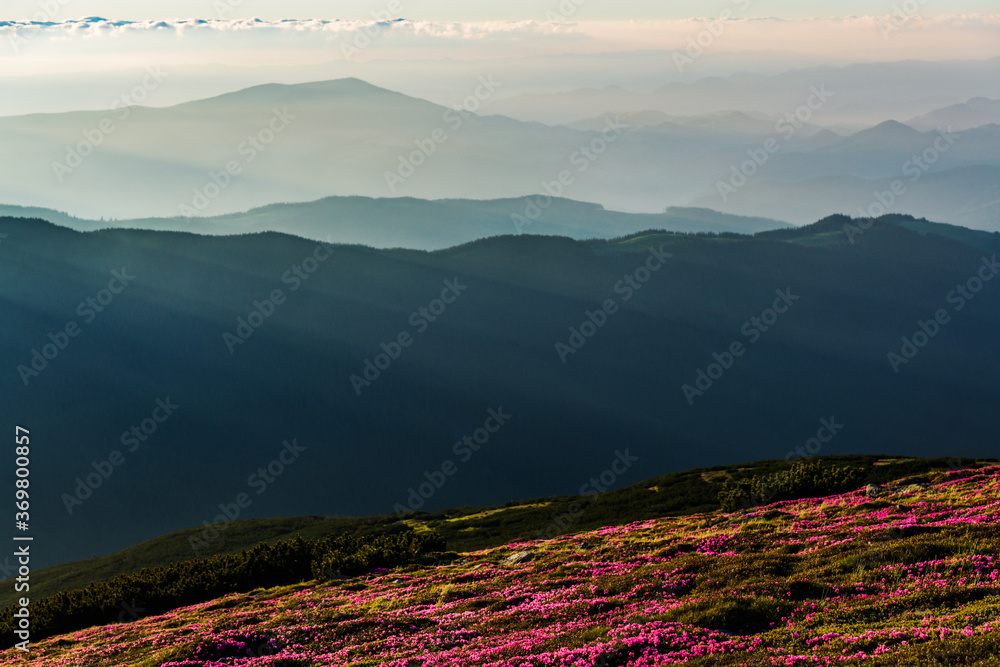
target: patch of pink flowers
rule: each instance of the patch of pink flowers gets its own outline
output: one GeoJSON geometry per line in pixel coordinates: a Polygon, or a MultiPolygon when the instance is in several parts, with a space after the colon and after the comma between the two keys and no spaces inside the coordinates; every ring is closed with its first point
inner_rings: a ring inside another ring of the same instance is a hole
{"type": "Polygon", "coordinates": [[[781,517],[768,519],[768,544],[751,539],[729,515],[714,513],[639,522],[551,540],[526,542],[470,554],[462,564],[376,572],[353,580],[327,585],[305,585],[279,595],[238,594],[130,623],[94,628],[41,642],[27,654],[11,649],[0,655],[0,666],[67,667],[147,664],[162,667],[292,667],[379,664],[389,667],[587,667],[604,664],[650,667],[681,664],[710,655],[734,665],[751,656],[779,665],[863,665],[874,657],[895,655],[921,643],[998,632],[998,620],[967,617],[959,603],[917,613],[912,602],[927,594],[942,600],[977,600],[1000,593],[1000,560],[996,555],[971,553],[904,564],[880,560],[881,547],[909,531],[1000,525],[1000,466],[956,474],[916,495],[893,497],[891,506],[873,502],[861,492],[771,504],[743,515],[743,522],[780,509],[781,517]],[[863,552],[866,576],[845,583],[772,580],[725,585],[683,567],[684,558],[736,559],[779,549],[813,558],[863,552]],[[744,635],[672,621],[674,613],[703,601],[751,597],[783,602],[790,610],[766,632],[744,635]],[[876,608],[885,620],[859,632],[856,615],[876,608]],[[513,566],[502,564],[508,554],[525,548],[536,553],[533,561],[513,566]],[[822,595],[794,596],[795,586],[811,586],[822,595]]]}

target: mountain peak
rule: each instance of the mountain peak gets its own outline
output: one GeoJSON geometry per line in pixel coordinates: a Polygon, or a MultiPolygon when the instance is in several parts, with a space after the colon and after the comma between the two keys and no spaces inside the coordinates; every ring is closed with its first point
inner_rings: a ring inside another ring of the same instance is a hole
{"type": "Polygon", "coordinates": [[[289,84],[277,83],[262,84],[241,89],[213,97],[184,103],[178,106],[200,105],[222,103],[239,105],[244,104],[276,104],[280,102],[287,103],[290,97],[336,96],[367,95],[403,96],[402,94],[376,86],[365,81],[354,77],[289,84]]]}
{"type": "Polygon", "coordinates": [[[1000,100],[997,100],[982,96],[978,96],[970,99],[966,102],[966,106],[975,109],[992,108],[999,104],[1000,104],[1000,100]]]}
{"type": "Polygon", "coordinates": [[[888,142],[908,141],[921,135],[920,131],[910,126],[895,120],[888,120],[870,128],[858,132],[846,138],[840,147],[854,145],[861,143],[866,144],[874,142],[881,144],[888,142]]]}
{"type": "Polygon", "coordinates": [[[884,134],[896,134],[908,136],[920,133],[910,126],[895,120],[887,120],[867,130],[868,132],[884,134]]]}

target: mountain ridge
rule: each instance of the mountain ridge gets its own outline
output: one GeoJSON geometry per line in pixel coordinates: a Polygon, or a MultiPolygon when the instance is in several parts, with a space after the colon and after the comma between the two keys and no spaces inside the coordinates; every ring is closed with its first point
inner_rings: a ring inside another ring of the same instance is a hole
{"type": "MultiPolygon", "coordinates": [[[[574,502],[586,507],[569,527],[573,532],[621,525],[666,516],[682,516],[715,509],[722,482],[762,478],[790,468],[791,464],[781,459],[692,469],[655,477],[618,489],[605,491],[598,499],[587,496],[533,498],[496,507],[452,508],[437,512],[414,512],[373,517],[298,517],[271,519],[237,519],[224,522],[225,539],[208,543],[198,557],[239,553],[259,544],[271,543],[297,536],[312,540],[345,533],[357,536],[388,534],[404,528],[438,533],[451,551],[473,551],[526,540],[550,528],[551,516],[567,513],[574,502]],[[645,492],[656,489],[653,497],[645,492]]],[[[149,567],[159,567],[191,559],[191,544],[201,541],[203,527],[194,527],[164,535],[106,556],[56,566],[37,573],[36,598],[48,597],[58,592],[75,590],[149,567]]],[[[945,459],[909,459],[878,455],[818,457],[811,459],[832,467],[845,466],[866,471],[868,483],[880,484],[907,476],[922,475],[935,470],[975,469],[997,460],[945,459]]],[[[0,589],[0,610],[15,605],[17,597],[12,580],[5,580],[12,585],[0,589]]]]}
{"type": "MultiPolygon", "coordinates": [[[[885,131],[885,125],[858,138],[839,138],[823,128],[838,126],[825,115],[841,97],[811,91],[807,122],[797,127],[784,120],[771,124],[750,106],[729,99],[718,114],[680,124],[647,125],[656,118],[640,115],[636,128],[612,116],[567,127],[503,116],[502,83],[485,77],[455,109],[349,78],[298,84],[267,84],[170,107],[127,107],[104,111],[0,118],[0,199],[19,206],[45,205],[81,217],[127,218],[219,216],[280,202],[306,202],[332,196],[411,197],[429,200],[455,199],[498,200],[535,193],[599,203],[608,210],[653,214],[669,206],[705,206],[757,217],[754,207],[742,208],[742,196],[707,205],[703,196],[718,192],[718,184],[741,177],[740,168],[755,169],[754,183],[772,184],[821,177],[886,178],[900,173],[910,155],[921,155],[938,137],[885,131]],[[745,166],[748,156],[759,155],[765,144],[767,163],[745,166]]],[[[968,131],[927,167],[929,174],[973,166],[984,168],[1000,165],[1000,134],[994,125],[968,131]]],[[[797,99],[793,106],[765,110],[764,116],[782,120],[809,100],[797,99]]],[[[962,196],[938,191],[931,198],[956,210],[963,207],[962,196]]],[[[908,213],[940,219],[943,205],[923,204],[908,213]]],[[[953,222],[995,224],[987,211],[953,222]]],[[[812,217],[832,211],[826,201],[812,217]]],[[[780,210],[765,217],[788,220],[780,210]]],[[[792,209],[800,203],[792,196],[787,205],[792,209]]],[[[587,111],[580,106],[572,121],[587,111]]]]}
{"type": "Polygon", "coordinates": [[[993,441],[992,409],[998,399],[990,345],[1000,294],[987,288],[897,375],[885,358],[916,325],[943,306],[947,292],[975,271],[997,236],[947,228],[953,239],[906,228],[920,221],[899,216],[874,221],[854,244],[834,218],[825,229],[790,230],[755,236],[647,232],[610,242],[524,235],[498,237],[435,252],[338,246],[304,279],[293,272],[323,247],[315,241],[284,235],[218,237],[148,231],[109,230],[81,233],[26,219],[0,218],[0,301],[7,326],[0,330],[0,384],[9,418],[35,427],[59,447],[40,450],[33,460],[40,566],[106,552],[210,518],[218,505],[248,488],[247,475],[274,458],[285,440],[306,446],[309,465],[293,463],[244,516],[251,518],[318,514],[365,515],[388,511],[421,482],[420,470],[439,469],[457,441],[481,427],[489,409],[515,415],[426,505],[429,510],[467,503],[481,505],[569,492],[607,466],[608,442],[641,458],[643,467],[662,471],[696,467],[782,444],[782,453],[814,434],[818,417],[832,414],[851,425],[823,453],[845,454],[868,449],[925,456],[946,437],[974,456],[987,456],[993,441]],[[689,402],[683,390],[736,341],[751,342],[741,328],[775,301],[775,289],[801,298],[709,391],[689,402]],[[79,486],[116,449],[122,433],[148,416],[158,398],[181,406],[155,434],[94,490],[79,486]],[[106,290],[115,271],[137,277],[93,317],[85,302],[106,290]],[[964,410],[960,424],[934,425],[943,385],[964,410]],[[376,375],[369,366],[403,332],[414,341],[376,375]],[[452,284],[462,294],[432,322],[419,314],[452,284]],[[589,313],[604,325],[581,345],[576,335],[589,313]],[[66,344],[52,359],[34,355],[54,339],[66,344]],[[658,267],[641,286],[634,276],[639,267],[658,267]],[[59,338],[71,322],[81,330],[72,340],[59,338]],[[232,460],[247,461],[247,470],[233,469],[232,460]],[[96,528],[85,516],[107,518],[96,528]]]}
{"type": "Polygon", "coordinates": [[[139,228],[163,231],[190,231],[203,234],[228,235],[272,230],[322,241],[382,248],[399,247],[428,250],[445,248],[483,237],[519,233],[539,235],[561,235],[576,239],[609,238],[656,228],[693,233],[731,232],[752,234],[764,230],[790,226],[782,221],[722,214],[706,209],[672,207],[659,214],[635,214],[608,210],[599,204],[532,194],[526,197],[483,200],[444,199],[426,200],[410,197],[373,198],[358,196],[327,197],[311,202],[269,204],[239,213],[199,218],[153,218],[107,221],[84,220],[59,212],[42,209],[0,205],[0,214],[37,217],[81,231],[120,228],[139,228]]]}

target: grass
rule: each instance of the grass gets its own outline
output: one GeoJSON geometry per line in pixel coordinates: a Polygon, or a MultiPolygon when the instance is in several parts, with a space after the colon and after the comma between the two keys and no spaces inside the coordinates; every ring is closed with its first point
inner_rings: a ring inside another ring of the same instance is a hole
{"type": "MultiPolygon", "coordinates": [[[[489,548],[516,541],[539,538],[554,525],[551,517],[569,514],[574,502],[583,506],[583,511],[566,527],[557,533],[581,531],[661,517],[709,512],[719,507],[718,494],[722,482],[772,474],[791,467],[785,460],[766,460],[753,463],[697,469],[664,475],[597,496],[577,496],[531,499],[498,507],[453,509],[430,513],[416,512],[401,520],[394,514],[363,518],[341,517],[303,517],[241,520],[230,522],[219,538],[202,550],[203,557],[239,552],[261,542],[273,543],[298,535],[311,540],[342,533],[366,535],[412,529],[419,531],[432,530],[444,537],[450,550],[467,551],[489,548]]],[[[83,588],[92,583],[106,581],[118,575],[187,560],[194,556],[189,540],[201,535],[202,527],[174,532],[116,553],[39,570],[32,579],[33,598],[45,598],[61,591],[83,588]]],[[[825,464],[854,466],[865,470],[869,481],[879,483],[957,466],[968,467],[987,465],[987,460],[955,459],[916,459],[883,455],[821,457],[825,464]]],[[[0,609],[13,605],[17,598],[11,579],[0,584],[0,609]]]]}
{"type": "MultiPolygon", "coordinates": [[[[225,649],[237,653],[223,662],[234,667],[281,667],[322,664],[529,667],[598,664],[606,666],[681,664],[711,666],[829,664],[883,667],[994,666],[1000,649],[1000,465],[973,470],[928,472],[929,487],[913,495],[868,499],[861,490],[835,496],[785,501],[730,515],[717,510],[611,526],[550,539],[521,542],[465,553],[460,560],[433,566],[416,564],[335,582],[317,582],[232,595],[129,623],[100,627],[46,640],[33,647],[31,664],[40,667],[79,667],[109,664],[142,667],[176,667],[195,656],[225,649]],[[507,555],[530,549],[536,558],[516,566],[502,565],[507,555]],[[274,646],[274,654],[251,656],[244,646],[274,646]]],[[[25,663],[24,657],[10,650],[0,655],[0,665],[25,663]]]]}

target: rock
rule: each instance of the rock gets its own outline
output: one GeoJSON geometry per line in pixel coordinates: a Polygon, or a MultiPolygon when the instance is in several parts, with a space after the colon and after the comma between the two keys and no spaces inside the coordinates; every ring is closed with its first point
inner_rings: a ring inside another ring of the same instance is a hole
{"type": "Polygon", "coordinates": [[[506,565],[514,565],[531,561],[535,557],[532,551],[522,551],[512,554],[502,562],[506,565]]]}
{"type": "Polygon", "coordinates": [[[870,498],[874,498],[878,497],[882,495],[886,492],[885,487],[877,484],[868,484],[865,490],[866,497],[870,498]]]}
{"type": "Polygon", "coordinates": [[[897,492],[906,494],[911,493],[918,493],[931,486],[928,484],[914,483],[897,489],[897,492]]]}

